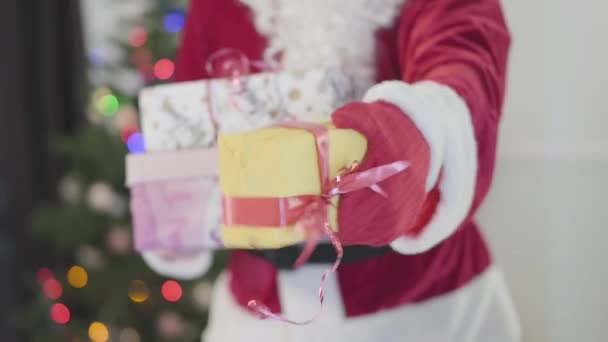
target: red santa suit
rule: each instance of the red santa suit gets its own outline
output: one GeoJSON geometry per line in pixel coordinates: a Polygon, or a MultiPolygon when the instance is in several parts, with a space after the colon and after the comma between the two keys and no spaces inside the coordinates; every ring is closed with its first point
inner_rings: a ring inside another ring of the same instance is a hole
{"type": "Polygon", "coordinates": [[[249,299],[260,299],[273,310],[293,319],[308,319],[317,308],[316,288],[327,264],[308,264],[296,270],[280,270],[269,260],[245,251],[233,251],[229,268],[216,283],[205,341],[502,341],[519,341],[521,332],[505,283],[497,266],[493,265],[483,237],[473,219],[490,186],[494,165],[497,131],[503,99],[507,56],[510,38],[498,0],[192,0],[178,61],[177,78],[183,80],[206,78],[204,63],[212,53],[223,48],[236,48],[252,59],[277,58],[284,69],[331,68],[340,70],[348,76],[363,102],[349,103],[331,116],[337,126],[357,129],[368,138],[369,146],[362,168],[393,161],[400,157],[415,161],[407,174],[382,183],[395,204],[382,206],[373,201],[371,190],[345,195],[339,207],[340,237],[346,245],[390,246],[384,252],[342,265],[327,286],[326,299],[321,316],[309,326],[293,326],[272,320],[260,320],[245,308],[249,299]]]}

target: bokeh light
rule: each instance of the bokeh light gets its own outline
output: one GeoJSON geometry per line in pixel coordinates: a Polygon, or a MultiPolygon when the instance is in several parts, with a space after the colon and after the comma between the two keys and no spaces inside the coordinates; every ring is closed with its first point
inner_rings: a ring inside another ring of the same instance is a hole
{"type": "Polygon", "coordinates": [[[134,329],[132,328],[126,328],[122,330],[121,331],[119,337],[119,342],[140,342],[141,340],[139,333],[134,329]]]}
{"type": "Polygon", "coordinates": [[[129,151],[134,154],[137,153],[141,153],[145,152],[145,147],[143,134],[140,132],[133,132],[127,139],[127,146],[129,151]]]}
{"type": "Polygon", "coordinates": [[[183,317],[179,313],[172,311],[165,311],[160,314],[157,319],[156,326],[158,333],[161,337],[165,339],[172,340],[183,339],[184,335],[186,332],[186,323],[183,317]]]}
{"type": "Polygon", "coordinates": [[[141,303],[145,301],[149,298],[150,293],[148,287],[143,281],[139,280],[134,280],[129,283],[128,290],[128,295],[131,300],[136,303],[141,303]]]}
{"type": "Polygon", "coordinates": [[[136,49],[132,54],[131,57],[131,61],[137,66],[139,66],[145,64],[151,64],[152,60],[152,52],[148,49],[144,47],[136,49]]]}
{"type": "Polygon", "coordinates": [[[119,225],[115,225],[110,228],[106,237],[106,245],[108,249],[112,254],[117,255],[125,255],[132,251],[132,243],[131,232],[129,228],[125,226],[119,225]]]}
{"type": "Polygon", "coordinates": [[[194,286],[192,290],[192,298],[197,305],[201,308],[206,309],[210,305],[212,287],[210,283],[206,281],[202,281],[194,286]]]}
{"type": "Polygon", "coordinates": [[[147,42],[148,38],[148,33],[146,29],[144,27],[140,26],[135,26],[129,33],[129,44],[134,47],[141,47],[147,42]]]}
{"type": "Polygon", "coordinates": [[[102,55],[99,51],[95,50],[93,50],[88,53],[88,59],[89,63],[95,66],[99,67],[104,65],[105,64],[104,59],[102,55]]]}
{"type": "Polygon", "coordinates": [[[181,285],[177,282],[173,280],[169,280],[164,282],[161,288],[161,292],[164,299],[170,302],[176,302],[182,297],[183,291],[181,285]]]}
{"type": "Polygon", "coordinates": [[[109,337],[109,333],[108,329],[103,323],[99,322],[93,322],[89,327],[88,332],[90,339],[94,342],[104,342],[108,341],[109,337]]]}
{"type": "Polygon", "coordinates": [[[119,100],[115,95],[111,94],[107,94],[100,97],[97,103],[97,108],[98,112],[102,114],[107,116],[111,116],[115,114],[119,107],[119,100]]]}
{"type": "Polygon", "coordinates": [[[100,87],[96,89],[95,89],[92,94],[92,99],[93,97],[94,101],[98,101],[102,96],[111,94],[112,92],[110,88],[106,87],[100,87]]]}
{"type": "Polygon", "coordinates": [[[75,288],[82,288],[86,286],[88,281],[88,275],[86,271],[83,267],[75,265],[70,268],[67,274],[68,283],[75,288]]]}
{"type": "Polygon", "coordinates": [[[42,284],[48,279],[54,277],[52,272],[49,268],[45,267],[41,267],[36,273],[36,277],[38,281],[42,284]]]}
{"type": "Polygon", "coordinates": [[[50,313],[52,320],[59,324],[65,324],[69,322],[71,317],[70,311],[68,307],[65,305],[61,303],[56,303],[51,306],[50,313]]]}
{"type": "Polygon", "coordinates": [[[150,63],[145,63],[138,66],[138,70],[144,81],[147,84],[153,81],[154,81],[155,77],[154,70],[154,65],[150,63]]]}
{"type": "Polygon", "coordinates": [[[164,26],[166,31],[170,33],[175,33],[179,32],[183,28],[185,20],[184,13],[179,11],[170,11],[165,15],[164,22],[164,26]]]}
{"type": "Polygon", "coordinates": [[[99,270],[104,267],[105,263],[105,258],[101,251],[96,247],[88,245],[81,245],[76,251],[76,261],[88,269],[95,271],[99,270]]]}
{"type": "Polygon", "coordinates": [[[136,126],[125,127],[120,133],[121,139],[125,144],[127,144],[129,137],[133,134],[139,132],[139,128],[136,126]]]}
{"type": "Polygon", "coordinates": [[[138,117],[136,108],[131,104],[123,104],[119,109],[114,117],[111,125],[119,131],[129,128],[137,128],[138,124],[138,117]]]}
{"type": "Polygon", "coordinates": [[[62,293],[63,293],[63,289],[59,281],[54,278],[47,278],[43,283],[42,287],[45,294],[48,298],[55,300],[61,297],[62,293]]]}
{"type": "Polygon", "coordinates": [[[173,62],[170,59],[164,58],[157,61],[154,66],[154,74],[158,79],[163,80],[167,80],[172,77],[173,74],[175,70],[175,66],[173,62]]]}

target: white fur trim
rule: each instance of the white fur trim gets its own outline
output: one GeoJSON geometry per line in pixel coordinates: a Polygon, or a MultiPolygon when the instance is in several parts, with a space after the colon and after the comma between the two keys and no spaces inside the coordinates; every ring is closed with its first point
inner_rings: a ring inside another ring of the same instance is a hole
{"type": "Polygon", "coordinates": [[[268,44],[265,54],[265,59],[272,60],[278,53],[282,53],[280,64],[285,70],[300,71],[315,68],[335,69],[345,73],[351,81],[357,97],[373,84],[375,76],[375,34],[378,29],[390,26],[396,18],[405,0],[308,0],[304,1],[284,0],[240,0],[252,10],[257,31],[268,37],[268,44]]]}
{"type": "MultiPolygon", "coordinates": [[[[388,342],[411,341],[442,342],[515,342],[521,340],[521,328],[501,271],[496,266],[492,266],[466,285],[454,291],[426,301],[377,312],[373,314],[350,318],[345,317],[336,278],[328,280],[328,290],[323,310],[317,320],[307,326],[295,326],[272,320],[260,320],[236,304],[230,292],[228,274],[224,273],[217,281],[212,296],[210,321],[203,340],[207,342],[239,342],[243,341],[262,342],[297,342],[320,341],[345,342],[366,342],[379,341],[388,342]]],[[[295,271],[280,271],[279,276],[279,290],[284,314],[289,318],[309,318],[318,308],[318,288],[320,276],[328,265],[307,265],[295,271]]]]}
{"type": "Polygon", "coordinates": [[[203,251],[189,255],[178,255],[168,256],[156,251],[147,251],[142,253],[142,256],[147,265],[153,270],[161,275],[182,280],[188,280],[198,278],[207,272],[212,263],[213,257],[210,251],[203,251]]]}
{"type": "Polygon", "coordinates": [[[400,237],[391,244],[393,249],[404,254],[414,254],[427,251],[448,237],[457,229],[468,213],[474,196],[477,170],[477,147],[469,109],[463,99],[449,87],[430,81],[424,81],[412,85],[399,81],[387,81],[372,87],[363,99],[368,102],[383,100],[395,104],[409,116],[424,135],[431,148],[431,163],[425,189],[430,190],[437,180],[440,170],[443,170],[442,177],[439,187],[441,194],[441,199],[431,220],[417,237],[400,237]]]}

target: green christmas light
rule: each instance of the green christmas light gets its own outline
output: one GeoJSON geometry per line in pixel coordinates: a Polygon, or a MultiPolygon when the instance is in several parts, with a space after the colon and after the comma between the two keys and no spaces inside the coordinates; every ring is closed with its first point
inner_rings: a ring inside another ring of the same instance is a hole
{"type": "Polygon", "coordinates": [[[117,96],[110,94],[108,94],[101,97],[100,98],[97,104],[97,109],[99,113],[106,116],[110,116],[115,115],[119,107],[119,102],[117,96]]]}

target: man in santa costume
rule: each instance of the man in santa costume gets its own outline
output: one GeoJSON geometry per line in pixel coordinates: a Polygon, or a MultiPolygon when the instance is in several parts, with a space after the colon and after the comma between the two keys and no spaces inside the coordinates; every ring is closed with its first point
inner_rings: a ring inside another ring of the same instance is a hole
{"type": "Polygon", "coordinates": [[[216,51],[227,48],[240,50],[251,60],[276,59],[284,70],[305,70],[311,68],[335,68],[346,74],[361,97],[337,109],[330,118],[337,127],[356,129],[368,139],[368,150],[360,170],[404,159],[410,162],[409,170],[380,183],[389,196],[389,201],[367,189],[343,195],[339,206],[339,238],[345,246],[344,263],[328,282],[322,315],[308,326],[295,326],[273,320],[259,320],[246,306],[253,298],[263,301],[272,311],[293,319],[307,319],[318,306],[316,290],[320,276],[336,258],[331,244],[319,245],[307,264],[296,270],[290,268],[300,250],[297,246],[271,251],[233,251],[228,268],[216,283],[205,341],[399,341],[508,342],[521,340],[520,327],[500,270],[493,264],[484,239],[473,218],[490,188],[494,165],[496,141],[505,87],[505,74],[510,38],[498,0],[192,0],[178,60],[177,78],[181,81],[208,78],[203,63],[216,51]]]}

